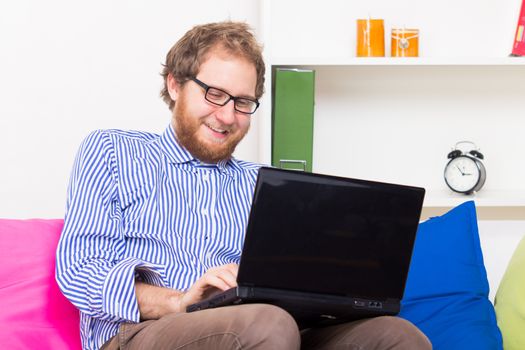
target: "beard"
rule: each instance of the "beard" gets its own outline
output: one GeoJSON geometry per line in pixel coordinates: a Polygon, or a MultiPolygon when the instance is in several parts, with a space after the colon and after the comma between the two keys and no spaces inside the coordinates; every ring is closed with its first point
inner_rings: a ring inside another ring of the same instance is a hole
{"type": "Polygon", "coordinates": [[[210,140],[200,140],[198,132],[206,118],[202,117],[198,118],[194,116],[190,115],[186,107],[185,98],[179,98],[175,105],[173,117],[175,122],[175,135],[179,143],[185,148],[197,159],[203,162],[213,164],[223,160],[229,160],[238,144],[244,137],[248,131],[249,127],[244,130],[234,130],[228,129],[228,135],[227,139],[221,142],[214,142],[210,140]]]}

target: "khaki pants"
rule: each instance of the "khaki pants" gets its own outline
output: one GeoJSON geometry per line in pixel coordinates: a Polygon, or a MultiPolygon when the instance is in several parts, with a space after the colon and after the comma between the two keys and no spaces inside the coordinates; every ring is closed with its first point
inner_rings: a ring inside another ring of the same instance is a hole
{"type": "Polygon", "coordinates": [[[267,349],[271,350],[286,349],[383,349],[424,350],[433,348],[423,333],[407,321],[396,317],[379,317],[332,326],[305,330],[300,332],[293,318],[285,311],[277,307],[264,304],[249,304],[205,310],[191,313],[180,313],[168,315],[158,320],[145,321],[138,324],[129,323],[121,325],[119,333],[103,345],[102,350],[123,349],[127,350],[198,349],[267,349]]]}

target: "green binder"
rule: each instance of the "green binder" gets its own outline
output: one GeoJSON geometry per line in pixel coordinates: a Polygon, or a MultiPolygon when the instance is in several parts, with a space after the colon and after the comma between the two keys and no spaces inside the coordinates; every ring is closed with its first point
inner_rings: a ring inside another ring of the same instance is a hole
{"type": "Polygon", "coordinates": [[[272,118],[272,165],[279,168],[299,170],[312,172],[313,136],[314,94],[315,72],[311,70],[287,69],[276,69],[274,81],[274,100],[272,118]]]}

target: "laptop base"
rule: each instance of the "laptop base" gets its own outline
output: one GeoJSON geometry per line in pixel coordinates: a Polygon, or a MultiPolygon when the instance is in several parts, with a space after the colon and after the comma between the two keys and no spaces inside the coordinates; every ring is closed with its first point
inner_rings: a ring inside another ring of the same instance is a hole
{"type": "Polygon", "coordinates": [[[218,294],[204,301],[188,306],[187,313],[205,309],[226,306],[254,303],[266,303],[281,307],[292,315],[298,324],[300,329],[308,328],[314,326],[324,326],[347,322],[365,318],[387,315],[396,315],[399,311],[399,300],[372,300],[340,296],[293,291],[268,288],[239,286],[218,294]]]}

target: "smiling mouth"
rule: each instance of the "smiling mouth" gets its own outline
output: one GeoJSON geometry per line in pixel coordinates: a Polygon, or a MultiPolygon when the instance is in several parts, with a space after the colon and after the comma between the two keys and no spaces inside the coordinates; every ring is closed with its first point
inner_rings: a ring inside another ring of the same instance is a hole
{"type": "Polygon", "coordinates": [[[214,132],[217,133],[224,135],[227,135],[229,132],[230,131],[225,129],[219,128],[217,128],[205,123],[206,127],[207,127],[214,132]]]}

